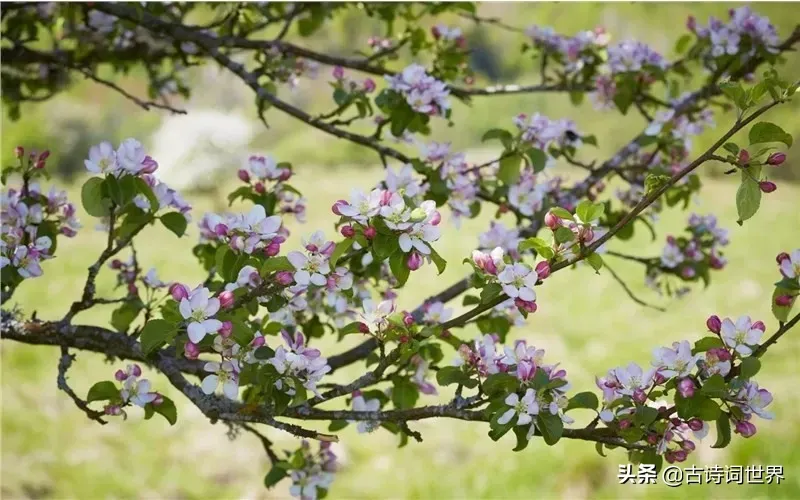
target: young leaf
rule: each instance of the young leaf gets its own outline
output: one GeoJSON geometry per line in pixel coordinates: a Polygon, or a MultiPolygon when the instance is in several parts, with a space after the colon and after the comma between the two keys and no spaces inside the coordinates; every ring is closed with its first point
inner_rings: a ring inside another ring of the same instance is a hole
{"type": "Polygon", "coordinates": [[[722,413],[716,421],[717,436],[717,440],[711,448],[724,448],[731,442],[731,429],[729,415],[726,413],[722,413]]]}
{"type": "Polygon", "coordinates": [[[292,271],[296,270],[286,256],[275,256],[267,259],[262,266],[260,272],[261,276],[265,276],[273,272],[284,271],[292,271]]]}
{"type": "Polygon", "coordinates": [[[175,234],[179,238],[185,233],[187,226],[187,221],[183,214],[176,212],[171,212],[165,214],[160,217],[161,222],[164,226],[175,234]]]}
{"type": "Polygon", "coordinates": [[[552,414],[547,411],[544,411],[539,413],[536,420],[537,427],[541,433],[545,443],[551,446],[555,445],[561,438],[563,434],[563,423],[560,417],[552,414]]]}
{"type": "Polygon", "coordinates": [[[740,366],[740,377],[747,379],[754,377],[759,371],[761,367],[761,364],[758,358],[750,356],[743,359],[740,366]]]}
{"type": "Polygon", "coordinates": [[[602,267],[603,263],[602,257],[598,254],[594,252],[588,256],[586,260],[597,273],[602,267]]]}
{"type": "Polygon", "coordinates": [[[576,394],[570,399],[565,412],[579,408],[596,410],[599,404],[599,401],[596,395],[591,392],[587,391],[576,394]]]}
{"type": "Polygon", "coordinates": [[[177,410],[174,402],[170,399],[162,395],[163,402],[159,405],[152,405],[155,412],[161,415],[172,425],[176,424],[177,418],[177,410]]]}
{"type": "Polygon", "coordinates": [[[87,402],[109,400],[118,397],[120,393],[120,391],[114,383],[110,381],[101,381],[103,382],[98,382],[91,387],[86,398],[87,402]]]}
{"type": "Polygon", "coordinates": [[[779,126],[769,122],[760,122],[753,125],[749,132],[749,140],[751,145],[754,144],[770,142],[783,142],[787,147],[791,147],[793,143],[793,139],[791,135],[786,132],[779,126]]]}
{"type": "Polygon", "coordinates": [[[756,180],[760,174],[761,167],[749,167],[752,172],[749,176],[745,170],[742,170],[742,180],[736,194],[736,204],[739,217],[738,224],[741,225],[743,221],[747,220],[755,215],[759,208],[762,194],[758,183],[756,180]]]}
{"type": "Polygon", "coordinates": [[[167,341],[171,340],[175,333],[175,326],[167,321],[162,319],[152,319],[145,324],[140,337],[143,353],[148,354],[153,351],[167,341]]]}
{"type": "Polygon", "coordinates": [[[408,279],[410,274],[410,270],[406,262],[407,258],[405,253],[400,252],[396,252],[389,258],[390,268],[398,282],[398,286],[402,287],[408,279]]]}
{"type": "Polygon", "coordinates": [[[346,252],[350,249],[354,242],[354,238],[348,238],[336,244],[335,248],[329,259],[330,264],[331,268],[334,268],[340,257],[346,252]]]}
{"type": "Polygon", "coordinates": [[[264,483],[266,488],[271,488],[274,486],[280,481],[289,475],[288,469],[281,467],[279,462],[279,464],[274,465],[266,475],[264,479],[264,483]]]}
{"type": "Polygon", "coordinates": [[[408,379],[398,377],[394,379],[394,385],[392,391],[392,401],[397,409],[406,409],[414,407],[419,396],[419,392],[415,384],[411,383],[408,379]]]}
{"type": "Polygon", "coordinates": [[[498,179],[508,186],[514,184],[519,180],[520,174],[520,166],[522,158],[518,153],[513,153],[501,159],[498,174],[497,173],[498,179]]]}
{"type": "Polygon", "coordinates": [[[92,177],[85,182],[81,190],[81,199],[84,208],[89,215],[95,217],[104,217],[109,215],[111,205],[109,200],[103,196],[103,187],[104,181],[96,177],[92,177]]]}
{"type": "Polygon", "coordinates": [[[434,263],[437,268],[438,274],[442,274],[446,268],[447,263],[438,253],[435,249],[431,248],[431,252],[430,256],[434,263]]]}

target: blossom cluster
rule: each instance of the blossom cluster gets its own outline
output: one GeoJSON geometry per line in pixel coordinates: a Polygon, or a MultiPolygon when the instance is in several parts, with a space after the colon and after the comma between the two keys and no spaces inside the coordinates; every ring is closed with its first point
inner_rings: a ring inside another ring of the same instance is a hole
{"type": "Polygon", "coordinates": [[[293,188],[286,183],[291,177],[293,172],[287,164],[278,164],[271,155],[264,156],[254,155],[248,158],[248,169],[239,169],[238,174],[239,179],[247,184],[255,192],[254,196],[262,196],[268,193],[276,198],[279,205],[276,212],[286,214],[293,214],[299,222],[305,222],[306,218],[305,212],[307,200],[303,197],[293,188]]]}
{"type": "Polygon", "coordinates": [[[743,47],[748,50],[748,55],[754,55],[757,49],[761,49],[771,53],[777,53],[780,42],[776,29],[767,17],[761,16],[751,11],[749,7],[745,6],[729,10],[729,21],[726,23],[712,16],[706,26],[697,25],[696,20],[691,16],[687,22],[687,27],[696,34],[699,39],[707,41],[709,45],[708,55],[714,58],[729,55],[736,55],[743,47]]]}
{"type": "MultiPolygon", "coordinates": [[[[451,152],[450,144],[433,142],[426,144],[420,144],[421,159],[428,164],[434,165],[445,185],[449,191],[447,199],[447,204],[451,211],[451,221],[458,228],[462,219],[472,217],[474,204],[477,202],[481,177],[479,172],[470,166],[467,162],[464,154],[451,152]]],[[[428,189],[424,184],[420,189],[422,195],[428,189]]]]}
{"type": "Polygon", "coordinates": [[[75,206],[69,202],[65,191],[57,191],[53,186],[45,196],[37,182],[30,181],[45,168],[49,152],[45,151],[39,154],[32,152],[25,161],[24,150],[20,146],[14,151],[20,163],[19,169],[24,179],[21,189],[10,188],[0,196],[0,217],[2,224],[0,235],[0,270],[9,266],[15,271],[12,276],[6,278],[9,282],[42,276],[41,262],[52,257],[52,253],[57,235],[61,234],[67,237],[73,237],[81,226],[76,216],[75,206]]]}
{"type": "Polygon", "coordinates": [[[137,278],[148,290],[155,290],[170,286],[170,283],[166,283],[160,280],[158,276],[155,268],[150,268],[146,274],[140,277],[141,272],[135,259],[132,255],[126,262],[119,259],[114,259],[108,264],[109,268],[117,272],[117,286],[122,286],[126,288],[129,295],[138,295],[138,288],[136,284],[137,278]]]}
{"type": "Polygon", "coordinates": [[[775,417],[764,408],[772,402],[772,395],[749,378],[748,373],[730,382],[730,378],[741,373],[743,360],[755,354],[755,350],[766,328],[762,321],[753,322],[749,316],[742,316],[735,320],[711,316],[706,323],[710,331],[716,335],[697,343],[694,349],[687,340],[673,343],[671,347],[656,348],[653,353],[652,367],[646,370],[635,363],[609,370],[605,376],[596,378],[597,387],[603,392],[603,408],[600,412],[601,420],[625,433],[641,421],[635,416],[643,413],[643,405],[656,411],[638,436],[656,447],[658,453],[663,454],[668,462],[683,462],[696,445],[689,437],[690,430],[696,439],[704,439],[710,427],[701,414],[682,418],[673,414],[658,397],[666,395],[671,389],[676,392],[676,405],[680,416],[683,401],[704,398],[706,410],[710,406],[712,416],[723,410],[712,398],[720,398],[731,413],[724,415],[735,423],[735,432],[750,438],[757,430],[751,421],[753,414],[769,420],[775,417]],[[665,418],[666,422],[659,425],[658,418],[665,418]]]}
{"type": "Polygon", "coordinates": [[[574,121],[567,119],[553,120],[546,116],[536,113],[529,115],[523,113],[514,117],[513,121],[521,133],[521,139],[522,141],[545,151],[551,146],[562,148],[566,146],[580,146],[580,134],[574,121]]]}
{"type": "Polygon", "coordinates": [[[149,380],[139,378],[142,374],[141,367],[137,364],[127,365],[125,370],[120,369],[115,372],[115,380],[121,383],[121,387],[119,391],[119,396],[111,399],[110,403],[104,407],[104,411],[107,415],[127,417],[124,407],[132,404],[144,408],[146,405],[151,403],[156,406],[160,405],[163,401],[163,397],[157,392],[151,392],[151,384],[149,380]]]}
{"type": "Polygon", "coordinates": [[[449,91],[446,84],[427,74],[424,67],[418,64],[412,64],[393,76],[386,77],[390,89],[402,95],[410,107],[416,112],[433,116],[444,116],[450,108],[449,91]]]}
{"type": "Polygon", "coordinates": [[[303,441],[300,449],[297,453],[301,454],[302,460],[292,460],[291,464],[300,463],[302,467],[291,469],[290,475],[292,484],[289,491],[292,496],[304,500],[315,500],[324,494],[334,481],[337,468],[337,457],[331,448],[331,442],[320,442],[319,450],[316,454],[311,452],[311,448],[307,441],[303,441]]]}
{"type": "Polygon", "coordinates": [[[791,308],[800,290],[800,249],[796,249],[790,253],[783,252],[777,256],[776,260],[778,264],[780,273],[783,277],[783,280],[777,284],[777,290],[774,300],[774,304],[779,307],[786,308],[791,308]]]}
{"type": "Polygon", "coordinates": [[[247,214],[224,214],[206,213],[198,224],[200,231],[200,242],[216,242],[226,244],[235,252],[242,252],[247,254],[262,253],[267,256],[276,256],[280,251],[280,246],[285,240],[288,233],[283,229],[281,217],[276,215],[268,217],[263,205],[254,205],[247,214]]]}
{"type": "Polygon", "coordinates": [[[522,310],[531,313],[537,311],[536,294],[534,288],[540,279],[545,279],[549,274],[549,266],[547,261],[542,261],[533,268],[527,264],[518,260],[514,260],[510,255],[507,256],[501,247],[496,247],[488,254],[479,250],[474,250],[472,254],[472,262],[477,270],[481,271],[484,278],[489,284],[499,284],[502,290],[509,298],[514,300],[514,304],[522,310]]]}
{"type": "Polygon", "coordinates": [[[599,58],[596,52],[608,44],[610,37],[601,27],[590,31],[582,31],[571,37],[566,36],[556,33],[552,27],[531,26],[526,31],[526,35],[530,37],[536,47],[546,50],[550,54],[556,55],[564,65],[564,69],[567,74],[573,74],[578,73],[588,65],[598,64],[599,58]]]}

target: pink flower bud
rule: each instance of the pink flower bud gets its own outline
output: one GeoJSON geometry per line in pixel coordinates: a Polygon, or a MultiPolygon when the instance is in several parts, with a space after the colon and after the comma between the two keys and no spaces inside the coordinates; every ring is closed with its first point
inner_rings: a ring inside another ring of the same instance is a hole
{"type": "Polygon", "coordinates": [[[735,427],[735,432],[741,435],[742,437],[747,438],[751,437],[755,434],[757,430],[754,424],[746,421],[738,421],[735,427]]]}
{"type": "Polygon", "coordinates": [[[753,323],[752,326],[753,329],[757,329],[763,332],[765,332],[766,328],[765,324],[761,321],[757,321],[753,323]]]}
{"type": "Polygon", "coordinates": [[[415,321],[412,315],[407,312],[404,312],[403,322],[406,327],[411,327],[415,322],[415,321]]]}
{"type": "Polygon", "coordinates": [[[223,309],[227,309],[233,306],[235,299],[233,292],[226,290],[219,294],[218,298],[220,305],[223,309]]]}
{"type": "Polygon", "coordinates": [[[434,26],[431,28],[431,32],[434,38],[437,40],[441,37],[441,33],[438,27],[437,26],[434,26]]]}
{"type": "Polygon", "coordinates": [[[788,295],[781,295],[777,297],[776,296],[775,303],[777,306],[785,307],[790,305],[792,301],[792,296],[788,295]]]}
{"type": "Polygon", "coordinates": [[[782,252],[776,256],[776,261],[779,265],[785,260],[791,259],[787,252],[782,252]]]}
{"type": "Polygon", "coordinates": [[[778,166],[782,164],[786,159],[786,154],[778,152],[770,155],[767,159],[766,163],[773,166],[778,166]]]}
{"type": "Polygon", "coordinates": [[[334,203],[331,209],[334,214],[337,215],[341,216],[342,215],[339,209],[342,206],[348,206],[349,204],[347,201],[343,200],[338,200],[338,201],[334,203]]]}
{"type": "Polygon", "coordinates": [[[240,169],[237,173],[239,179],[245,183],[249,183],[250,181],[250,175],[248,171],[244,169],[240,169]]]}
{"type": "Polygon", "coordinates": [[[666,377],[659,372],[656,372],[654,376],[654,384],[656,385],[660,385],[664,383],[666,381],[666,377]]]}
{"type": "Polygon", "coordinates": [[[25,154],[24,149],[22,146],[17,146],[14,151],[15,155],[15,156],[17,159],[21,159],[24,155],[25,154]]]}
{"type": "Polygon", "coordinates": [[[113,269],[121,269],[123,265],[121,261],[119,259],[115,259],[111,261],[110,267],[113,269]]]}
{"type": "Polygon", "coordinates": [[[346,238],[352,238],[355,234],[355,230],[352,226],[346,225],[348,226],[344,226],[340,229],[340,233],[346,238]]]}
{"type": "Polygon", "coordinates": [[[77,233],[75,230],[66,226],[64,226],[60,228],[59,232],[65,236],[70,238],[74,237],[77,233]]]}
{"type": "Polygon", "coordinates": [[[376,88],[376,84],[374,80],[370,78],[366,78],[363,83],[363,86],[365,93],[369,93],[373,92],[376,88]]]}
{"type": "Polygon", "coordinates": [[[305,246],[305,248],[306,250],[312,253],[315,253],[319,251],[319,248],[314,244],[309,244],[305,246]]]}
{"type": "Polygon", "coordinates": [[[131,367],[131,372],[134,377],[138,377],[141,376],[142,372],[141,367],[137,364],[133,364],[131,367]]]}
{"type": "Polygon", "coordinates": [[[682,449],[688,453],[689,452],[693,451],[696,447],[693,441],[689,440],[686,440],[681,443],[682,449]]]}
{"type": "Polygon", "coordinates": [[[169,288],[169,292],[173,299],[178,302],[185,298],[188,298],[189,294],[188,288],[184,285],[176,282],[172,284],[169,288]]]}
{"type": "Polygon", "coordinates": [[[643,389],[639,388],[635,389],[632,396],[634,401],[641,404],[645,402],[647,399],[647,395],[643,389]]]}
{"type": "Polygon", "coordinates": [[[263,183],[259,181],[254,186],[255,191],[260,194],[264,194],[266,191],[266,189],[263,183]]]}
{"type": "Polygon", "coordinates": [[[673,452],[673,456],[675,461],[678,462],[683,462],[685,461],[687,457],[687,453],[682,450],[678,450],[673,452]]]}
{"type": "Polygon", "coordinates": [[[689,279],[693,278],[696,274],[696,271],[691,267],[684,267],[681,271],[681,276],[685,279],[689,279]]]}
{"type": "Polygon", "coordinates": [[[770,193],[774,192],[777,188],[776,184],[770,181],[763,181],[759,182],[759,188],[760,188],[762,192],[766,193],[770,193]]]}
{"type": "Polygon", "coordinates": [[[123,370],[119,369],[115,372],[115,379],[118,381],[122,381],[126,380],[127,376],[125,372],[123,370]]]}
{"type": "Polygon", "coordinates": [[[659,440],[659,436],[656,433],[652,433],[647,435],[646,440],[649,444],[653,445],[657,444],[659,440]]]}
{"type": "Polygon", "coordinates": [[[721,361],[729,361],[731,358],[731,354],[727,349],[721,348],[713,348],[708,351],[708,355],[715,357],[721,361]]]}
{"type": "Polygon", "coordinates": [[[127,288],[130,295],[134,295],[138,294],[138,289],[137,287],[133,282],[129,283],[127,288]]]}
{"type": "Polygon", "coordinates": [[[188,359],[198,359],[200,352],[199,347],[195,344],[189,341],[184,346],[184,356],[188,359]]]}
{"type": "Polygon", "coordinates": [[[721,322],[720,318],[716,315],[712,315],[707,319],[706,324],[707,328],[712,332],[716,334],[720,333],[721,326],[721,322]]]}
{"type": "Polygon", "coordinates": [[[359,324],[359,329],[360,333],[365,334],[371,333],[368,325],[362,322],[360,323],[359,324]]]}
{"type": "Polygon", "coordinates": [[[223,321],[220,329],[218,332],[220,336],[227,339],[228,338],[232,335],[232,332],[233,326],[231,321],[223,321]]]}
{"type": "Polygon", "coordinates": [[[593,240],[594,238],[594,233],[592,228],[587,226],[582,229],[581,233],[581,237],[580,239],[585,242],[589,242],[593,240]]]}
{"type": "Polygon", "coordinates": [[[627,429],[631,427],[631,421],[629,420],[620,420],[619,423],[619,428],[623,430],[627,429]]]}
{"type": "Polygon", "coordinates": [[[695,32],[696,28],[696,19],[695,17],[690,15],[687,19],[686,24],[687,29],[692,32],[695,32]]]}
{"type": "Polygon", "coordinates": [[[335,66],[332,72],[332,75],[335,79],[340,80],[345,77],[344,76],[344,69],[340,66],[335,66]]]}
{"type": "Polygon", "coordinates": [[[678,383],[677,387],[678,391],[682,397],[687,398],[693,397],[695,390],[695,385],[693,381],[689,378],[682,378],[678,383]]]}
{"type": "Polygon", "coordinates": [[[369,226],[364,229],[364,236],[369,240],[373,239],[376,235],[377,233],[376,229],[372,226],[369,226]]]}
{"type": "Polygon", "coordinates": [[[278,255],[280,251],[280,244],[275,241],[271,241],[270,244],[265,247],[264,252],[266,256],[271,257],[278,255]]]}
{"type": "Polygon", "coordinates": [[[681,425],[682,423],[681,419],[676,417],[674,417],[670,419],[670,421],[672,424],[672,425],[677,427],[681,425]]]}
{"type": "Polygon", "coordinates": [[[421,267],[423,261],[421,256],[416,252],[412,252],[409,256],[406,263],[408,267],[411,271],[415,271],[421,267]]]}
{"type": "Polygon", "coordinates": [[[34,168],[38,169],[40,170],[45,168],[45,162],[41,161],[39,161],[35,164],[34,168]]]}
{"type": "Polygon", "coordinates": [[[284,182],[288,180],[292,177],[293,173],[292,170],[288,169],[282,169],[279,175],[278,180],[282,182],[284,182]]]}
{"type": "Polygon", "coordinates": [[[226,236],[228,233],[229,229],[226,224],[219,223],[221,224],[218,224],[214,227],[214,231],[215,235],[220,236],[226,236]]]}
{"type": "Polygon", "coordinates": [[[122,414],[122,409],[117,405],[109,405],[111,404],[104,406],[104,413],[108,415],[117,416],[121,414],[122,414]]]}
{"type": "Polygon", "coordinates": [[[691,430],[694,431],[698,431],[702,430],[704,426],[703,422],[699,419],[695,418],[691,419],[687,422],[687,423],[691,430]]]}
{"type": "Polygon", "coordinates": [[[140,173],[145,174],[151,174],[155,172],[158,168],[158,164],[151,156],[146,156],[142,163],[143,167],[140,171],[140,173]]]}
{"type": "Polygon", "coordinates": [[[536,265],[535,270],[539,278],[539,279],[543,280],[547,278],[550,274],[550,267],[548,261],[541,261],[536,265]]]}
{"type": "Polygon", "coordinates": [[[159,393],[155,393],[156,395],[155,399],[152,402],[153,405],[156,406],[163,404],[164,400],[164,396],[159,393]]]}
{"type": "Polygon", "coordinates": [[[746,165],[750,162],[750,157],[749,152],[745,149],[741,149],[738,156],[738,161],[740,165],[746,165]]]}
{"type": "Polygon", "coordinates": [[[294,281],[292,273],[288,271],[281,271],[276,274],[275,279],[280,285],[286,286],[290,285],[294,281]]]}
{"type": "Polygon", "coordinates": [[[39,154],[38,161],[40,162],[44,162],[50,155],[50,154],[49,150],[46,150],[39,154]]]}
{"type": "Polygon", "coordinates": [[[267,343],[265,337],[261,336],[257,336],[251,341],[250,345],[254,348],[258,348],[263,346],[267,343]]]}
{"type": "Polygon", "coordinates": [[[441,222],[441,215],[439,211],[435,211],[431,217],[430,222],[431,225],[436,226],[441,222]]]}

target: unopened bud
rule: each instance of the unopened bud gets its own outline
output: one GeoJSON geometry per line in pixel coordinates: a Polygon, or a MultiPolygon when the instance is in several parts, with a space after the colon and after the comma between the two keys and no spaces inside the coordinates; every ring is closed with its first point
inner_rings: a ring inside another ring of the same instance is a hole
{"type": "Polygon", "coordinates": [[[779,153],[774,153],[770,155],[767,159],[766,163],[773,166],[778,166],[782,164],[786,159],[786,154],[778,152],[779,153]]]}
{"type": "Polygon", "coordinates": [[[688,425],[692,431],[698,431],[702,430],[704,426],[703,422],[700,419],[696,418],[692,418],[694,419],[690,419],[687,423],[688,425]]]}
{"type": "Polygon", "coordinates": [[[188,288],[184,285],[180,283],[173,283],[169,288],[169,292],[173,299],[178,302],[185,298],[188,298],[189,294],[188,288]]]}
{"type": "Polygon", "coordinates": [[[232,291],[227,290],[220,293],[218,298],[220,305],[223,309],[227,309],[233,306],[235,299],[234,295],[232,291]]]}
{"type": "Polygon", "coordinates": [[[370,333],[370,330],[368,325],[362,322],[360,323],[359,324],[359,332],[363,334],[367,334],[370,333]]]}
{"type": "Polygon", "coordinates": [[[115,372],[115,379],[118,381],[122,381],[126,380],[127,376],[125,372],[120,369],[115,372]]]}
{"type": "Polygon", "coordinates": [[[142,163],[142,168],[139,173],[146,174],[153,174],[157,170],[159,166],[157,162],[150,156],[146,156],[142,163]]]}
{"type": "Polygon", "coordinates": [[[240,169],[237,173],[239,179],[245,183],[249,183],[250,181],[250,175],[248,171],[244,169],[240,169]]]}
{"type": "Polygon", "coordinates": [[[264,346],[266,344],[266,340],[264,336],[263,335],[259,335],[259,336],[254,337],[250,344],[252,347],[257,348],[264,346]]]}
{"type": "Polygon", "coordinates": [[[435,211],[431,217],[431,218],[429,222],[431,225],[436,226],[441,222],[441,215],[439,211],[435,211]]]}
{"type": "Polygon", "coordinates": [[[263,183],[259,181],[254,186],[255,191],[260,194],[264,194],[266,191],[266,189],[263,183]]]}
{"type": "Polygon", "coordinates": [[[619,428],[623,430],[627,429],[631,427],[631,421],[629,420],[620,420],[619,423],[619,428]]]}
{"type": "Polygon", "coordinates": [[[335,66],[332,72],[332,75],[335,79],[340,80],[344,77],[344,71],[343,67],[339,66],[335,66]]]}
{"type": "Polygon", "coordinates": [[[741,149],[738,156],[738,161],[740,165],[746,165],[750,162],[750,157],[749,152],[745,149],[741,149]]]}
{"type": "Polygon", "coordinates": [[[341,216],[340,207],[343,206],[347,206],[349,205],[347,201],[343,200],[338,200],[338,201],[334,203],[331,209],[334,214],[337,215],[341,216]]]}
{"type": "Polygon", "coordinates": [[[792,300],[792,296],[788,295],[781,295],[777,297],[776,296],[775,303],[778,307],[779,306],[783,307],[791,305],[792,300]]]}
{"type": "Polygon", "coordinates": [[[121,261],[119,259],[115,259],[111,261],[110,267],[113,269],[121,269],[123,265],[121,261]]]}
{"type": "Polygon", "coordinates": [[[547,278],[550,274],[550,266],[547,261],[543,261],[536,264],[535,270],[539,278],[539,279],[543,280],[547,278]]]}
{"type": "Polygon", "coordinates": [[[187,342],[184,346],[184,356],[188,359],[196,359],[199,357],[200,353],[199,347],[195,344],[191,342],[187,342]]]}
{"type": "Polygon", "coordinates": [[[282,182],[288,181],[291,177],[293,173],[292,174],[292,170],[288,169],[284,168],[286,169],[282,169],[279,175],[278,180],[282,182]]]}
{"type": "Polygon", "coordinates": [[[779,265],[785,260],[789,260],[790,256],[786,252],[782,252],[776,256],[776,261],[779,265]]]}
{"type": "Polygon", "coordinates": [[[682,378],[678,383],[677,387],[678,391],[682,397],[686,398],[690,398],[694,396],[695,390],[695,385],[693,381],[689,378],[682,378]]]}
{"type": "Polygon", "coordinates": [[[423,261],[421,256],[416,252],[412,252],[409,256],[406,263],[410,271],[418,270],[421,266],[423,261]]]}
{"type": "Polygon", "coordinates": [[[153,405],[156,406],[163,404],[164,400],[164,396],[159,393],[155,393],[156,395],[155,399],[152,402],[153,405]]]}
{"type": "Polygon", "coordinates": [[[687,29],[692,32],[695,32],[696,28],[696,19],[695,17],[690,15],[687,19],[686,24],[687,29]]]}
{"type": "Polygon", "coordinates": [[[766,328],[765,323],[764,325],[763,321],[757,321],[753,323],[752,326],[753,329],[757,329],[763,332],[765,332],[766,328]]]}
{"type": "Polygon", "coordinates": [[[352,226],[346,225],[348,226],[344,226],[340,229],[340,233],[346,238],[352,238],[355,234],[355,230],[352,226]]]}
{"type": "Polygon", "coordinates": [[[721,322],[720,318],[716,315],[712,315],[707,319],[706,323],[708,330],[716,334],[719,334],[721,329],[721,322]]]}
{"type": "Polygon", "coordinates": [[[14,151],[15,152],[15,156],[17,159],[21,159],[24,155],[25,154],[24,149],[22,146],[17,146],[14,151]]]}
{"type": "Polygon", "coordinates": [[[759,182],[759,187],[762,192],[766,193],[770,193],[774,192],[777,188],[776,184],[770,181],[763,181],[759,182]]]}
{"type": "Polygon", "coordinates": [[[233,325],[231,321],[223,321],[219,331],[218,332],[221,337],[228,339],[232,334],[233,325]]]}
{"type": "Polygon", "coordinates": [[[689,452],[695,450],[696,447],[693,441],[690,440],[686,440],[681,443],[682,449],[688,453],[689,452]]]}
{"type": "Polygon", "coordinates": [[[369,226],[364,229],[364,235],[367,239],[371,240],[375,237],[377,233],[376,229],[373,226],[369,226]]]}
{"type": "Polygon", "coordinates": [[[366,93],[370,93],[374,91],[376,89],[376,85],[374,80],[370,78],[368,78],[364,80],[363,84],[363,88],[365,92],[366,93]]]}
{"type": "Polygon", "coordinates": [[[641,404],[645,402],[647,399],[647,395],[643,389],[639,388],[635,389],[632,396],[634,401],[641,404]]]}
{"type": "Polygon", "coordinates": [[[137,364],[132,364],[134,365],[130,366],[131,372],[134,377],[137,377],[141,376],[142,372],[141,367],[137,364]]]}
{"type": "Polygon", "coordinates": [[[266,256],[270,257],[277,256],[280,251],[280,244],[274,241],[273,240],[270,244],[265,247],[264,252],[266,256]]]}
{"type": "Polygon", "coordinates": [[[406,327],[411,327],[415,322],[415,321],[412,315],[407,312],[404,312],[403,322],[406,327]]]}
{"type": "Polygon", "coordinates": [[[275,279],[280,285],[287,286],[291,284],[294,280],[292,273],[288,271],[281,271],[276,274],[275,279]]]}
{"type": "Polygon", "coordinates": [[[742,437],[747,438],[751,437],[755,434],[757,430],[754,424],[746,421],[739,421],[735,427],[735,432],[741,435],[742,437]]]}

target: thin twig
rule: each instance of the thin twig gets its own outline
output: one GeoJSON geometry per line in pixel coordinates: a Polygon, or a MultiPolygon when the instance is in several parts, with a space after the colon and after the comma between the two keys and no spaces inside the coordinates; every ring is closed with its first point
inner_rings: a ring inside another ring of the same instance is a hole
{"type": "Polygon", "coordinates": [[[661,312],[665,312],[667,310],[665,308],[653,305],[647,303],[635,296],[635,295],[625,282],[622,279],[607,263],[604,263],[604,268],[608,270],[612,277],[625,291],[630,298],[635,302],[640,305],[657,310],[661,312]]]}

